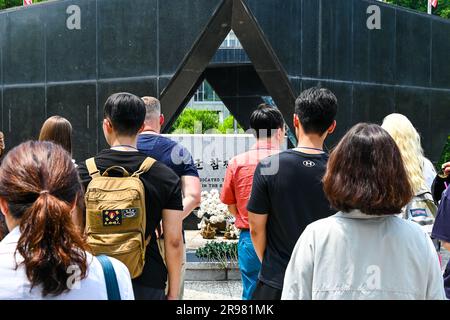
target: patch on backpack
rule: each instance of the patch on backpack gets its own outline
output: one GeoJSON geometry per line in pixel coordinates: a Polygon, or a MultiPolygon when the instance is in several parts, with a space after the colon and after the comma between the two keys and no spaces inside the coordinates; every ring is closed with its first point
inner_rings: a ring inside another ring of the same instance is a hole
{"type": "Polygon", "coordinates": [[[123,213],[122,214],[123,218],[134,218],[138,216],[138,208],[130,208],[128,209],[119,210],[123,213]]]}
{"type": "Polygon", "coordinates": [[[428,216],[427,213],[426,209],[410,209],[410,214],[413,218],[418,217],[426,217],[428,216]]]}
{"type": "Polygon", "coordinates": [[[122,210],[103,210],[103,225],[106,226],[115,226],[122,225],[122,210]]]}

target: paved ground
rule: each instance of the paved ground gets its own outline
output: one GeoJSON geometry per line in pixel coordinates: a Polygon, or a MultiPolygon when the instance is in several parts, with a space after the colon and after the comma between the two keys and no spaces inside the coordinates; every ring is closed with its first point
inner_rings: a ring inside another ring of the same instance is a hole
{"type": "Polygon", "coordinates": [[[185,284],[185,289],[184,300],[241,300],[242,290],[241,281],[186,281],[185,284]]]}

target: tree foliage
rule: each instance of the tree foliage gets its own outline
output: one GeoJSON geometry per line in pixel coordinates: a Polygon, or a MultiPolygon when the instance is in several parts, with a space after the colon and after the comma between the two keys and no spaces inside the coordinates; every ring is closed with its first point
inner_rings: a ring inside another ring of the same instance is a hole
{"type": "MultiPolygon", "coordinates": [[[[234,120],[235,120],[233,116],[228,116],[220,126],[219,125],[218,131],[223,134],[232,133],[234,133],[234,120]]],[[[238,128],[238,133],[244,133],[244,131],[242,127],[238,124],[237,130],[238,128]]]]}
{"type": "MultiPolygon", "coordinates": [[[[427,12],[428,0],[386,0],[386,2],[390,3],[416,10],[423,12],[427,12]]],[[[444,18],[450,18],[450,0],[439,0],[437,8],[433,8],[433,14],[438,15],[444,18]]]]}
{"type": "Polygon", "coordinates": [[[197,110],[186,108],[182,113],[175,122],[169,133],[179,133],[190,134],[199,133],[201,127],[201,133],[205,133],[206,131],[219,128],[219,116],[217,112],[204,110],[197,110]]]}
{"type": "MultiPolygon", "coordinates": [[[[427,0],[386,0],[386,2],[424,12],[427,12],[427,0]]],[[[433,14],[438,15],[445,18],[450,18],[450,0],[439,0],[439,5],[435,10],[433,7],[433,14]]],[[[0,0],[0,10],[17,6],[21,6],[24,0],[0,0]]],[[[43,2],[48,0],[33,0],[33,3],[43,2]]]]}
{"type": "MultiPolygon", "coordinates": [[[[0,0],[0,10],[1,10],[18,6],[22,6],[23,4],[23,0],[0,0]]],[[[33,0],[33,3],[37,3],[46,1],[48,0],[33,0]]]]}
{"type": "MultiPolygon", "coordinates": [[[[234,133],[234,117],[232,116],[227,117],[221,125],[219,122],[219,116],[216,111],[198,110],[187,108],[182,113],[175,122],[169,132],[171,133],[180,134],[208,133],[225,134],[234,133]]],[[[244,133],[244,131],[240,125],[238,125],[238,133],[244,133]]]]}
{"type": "Polygon", "coordinates": [[[450,134],[447,139],[447,142],[445,146],[444,147],[442,154],[438,163],[437,166],[438,171],[441,171],[442,165],[445,163],[450,161],[450,134]]]}

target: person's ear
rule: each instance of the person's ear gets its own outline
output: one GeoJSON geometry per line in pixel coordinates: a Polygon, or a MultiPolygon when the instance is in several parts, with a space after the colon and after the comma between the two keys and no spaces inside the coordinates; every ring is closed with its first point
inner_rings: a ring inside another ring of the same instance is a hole
{"type": "Polygon", "coordinates": [[[337,124],[336,120],[334,120],[332,125],[328,128],[327,132],[329,133],[327,134],[331,134],[335,131],[337,124]]]}
{"type": "Polygon", "coordinates": [[[106,118],[106,119],[103,120],[103,124],[106,131],[106,132],[110,134],[113,130],[113,128],[112,124],[110,120],[106,118]]]}
{"type": "Polygon", "coordinates": [[[160,117],[160,121],[159,122],[160,126],[164,126],[163,125],[165,121],[165,118],[163,114],[161,114],[160,117]]]}
{"type": "Polygon", "coordinates": [[[111,122],[110,123],[109,119],[105,119],[104,118],[102,127],[103,129],[103,133],[106,141],[110,146],[111,144],[110,138],[113,132],[113,130],[111,122]]]}
{"type": "Polygon", "coordinates": [[[1,214],[2,214],[6,217],[10,215],[10,213],[7,201],[4,198],[0,197],[0,208],[1,214]]]}
{"type": "Polygon", "coordinates": [[[142,133],[144,131],[145,127],[145,123],[143,123],[138,132],[138,134],[142,133]]]}
{"type": "Polygon", "coordinates": [[[279,140],[282,140],[284,136],[285,131],[284,127],[280,127],[282,128],[278,128],[277,131],[277,136],[279,140]]]}
{"type": "Polygon", "coordinates": [[[300,122],[297,114],[294,114],[293,119],[294,126],[295,128],[299,128],[300,122]]]}

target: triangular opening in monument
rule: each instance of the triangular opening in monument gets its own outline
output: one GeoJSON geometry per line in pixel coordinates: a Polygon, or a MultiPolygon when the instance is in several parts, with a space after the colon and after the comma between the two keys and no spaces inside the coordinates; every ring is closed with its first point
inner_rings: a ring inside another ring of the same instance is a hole
{"type": "MultiPolygon", "coordinates": [[[[232,30],[221,45],[211,62],[200,79],[204,79],[174,123],[171,129],[166,132],[171,133],[217,133],[210,129],[214,126],[211,117],[215,117],[217,132],[230,134],[243,133],[250,127],[249,121],[251,114],[260,104],[265,103],[277,108],[276,104],[268,92],[234,32],[232,30]],[[204,122],[200,129],[199,120],[204,122]],[[197,126],[193,125],[196,120],[197,126]]],[[[296,140],[290,139],[294,145],[296,140]]],[[[289,131],[288,136],[293,136],[289,131]]]]}
{"type": "Polygon", "coordinates": [[[204,80],[197,89],[185,107],[168,132],[175,134],[197,134],[208,133],[237,134],[244,133],[243,128],[208,82],[207,80],[204,80]]]}
{"type": "Polygon", "coordinates": [[[207,79],[208,81],[231,112],[245,128],[249,128],[247,120],[252,111],[262,100],[262,96],[270,96],[285,117],[291,115],[295,99],[294,91],[285,71],[259,27],[255,19],[241,0],[228,0],[223,3],[196,42],[188,55],[161,95],[161,101],[165,111],[167,122],[163,132],[168,132],[175,121],[203,81],[207,79]],[[230,63],[216,60],[225,40],[232,30],[242,49],[248,61],[230,63]],[[262,85],[252,89],[258,94],[250,94],[255,101],[248,100],[243,105],[242,94],[253,85],[256,77],[262,85]],[[237,95],[228,94],[227,90],[233,86],[237,86],[237,95]],[[239,81],[239,73],[251,75],[246,81],[239,81]],[[238,99],[242,101],[237,105],[238,111],[228,100],[238,99]],[[233,82],[233,75],[238,74],[238,83],[233,82]],[[249,88],[242,88],[246,83],[249,88]]]}

